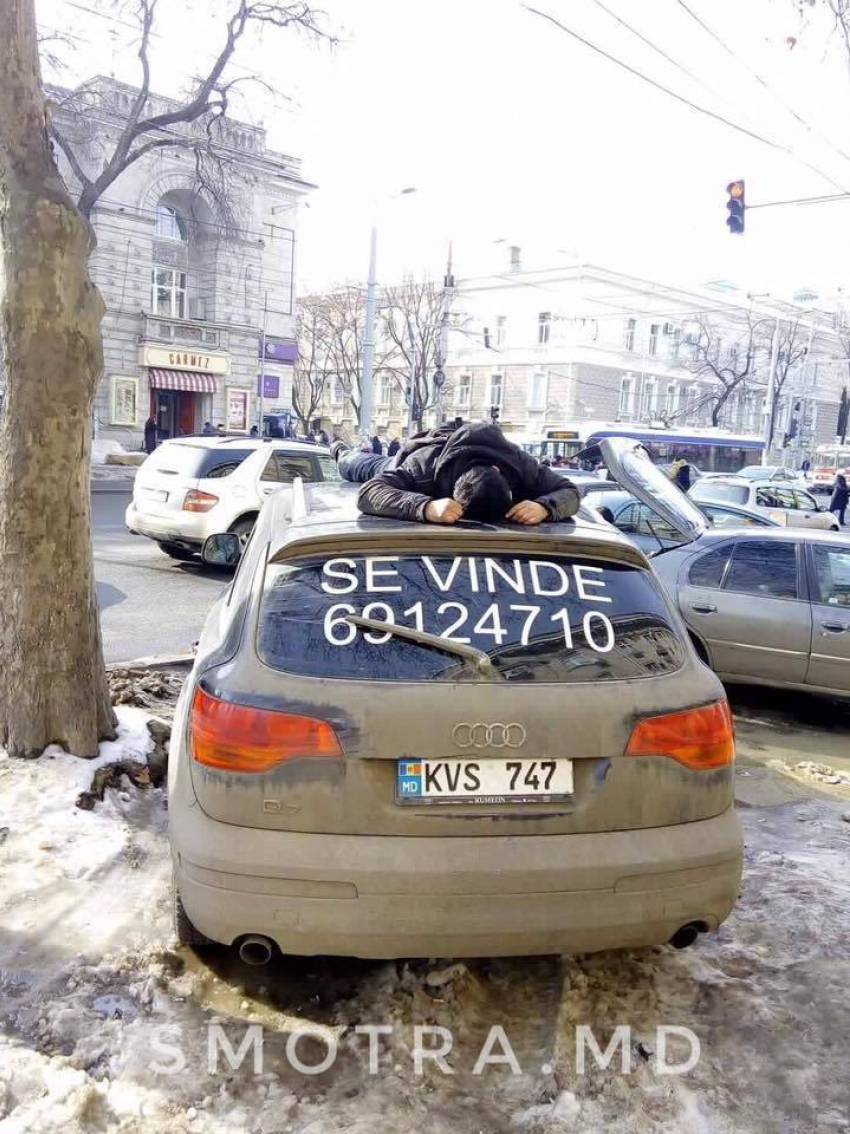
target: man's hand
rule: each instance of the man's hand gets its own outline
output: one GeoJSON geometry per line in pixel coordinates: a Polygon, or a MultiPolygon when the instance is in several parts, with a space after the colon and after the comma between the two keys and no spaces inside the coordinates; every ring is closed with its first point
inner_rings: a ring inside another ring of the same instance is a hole
{"type": "Polygon", "coordinates": [[[522,501],[513,506],[507,514],[506,518],[515,523],[527,525],[535,525],[545,521],[549,518],[549,512],[547,508],[534,501],[522,501]]]}
{"type": "Polygon", "coordinates": [[[463,516],[463,511],[460,505],[450,497],[432,501],[427,504],[425,511],[425,519],[432,523],[445,524],[451,525],[455,523],[463,516]]]}

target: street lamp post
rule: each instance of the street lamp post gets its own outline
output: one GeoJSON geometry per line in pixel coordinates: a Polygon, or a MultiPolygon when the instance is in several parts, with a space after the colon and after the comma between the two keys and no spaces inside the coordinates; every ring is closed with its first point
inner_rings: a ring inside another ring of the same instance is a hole
{"type": "MultiPolygon", "coordinates": [[[[373,389],[376,322],[376,272],[377,250],[377,227],[373,225],[371,230],[369,268],[367,284],[364,335],[360,389],[360,429],[361,437],[364,441],[369,440],[373,407],[373,389]]],[[[415,187],[406,187],[393,196],[407,196],[416,192],[415,187]]]]}
{"type": "Polygon", "coordinates": [[[374,225],[371,230],[369,268],[367,284],[360,398],[360,430],[362,440],[368,441],[373,409],[373,380],[376,324],[376,275],[377,229],[374,225]]]}

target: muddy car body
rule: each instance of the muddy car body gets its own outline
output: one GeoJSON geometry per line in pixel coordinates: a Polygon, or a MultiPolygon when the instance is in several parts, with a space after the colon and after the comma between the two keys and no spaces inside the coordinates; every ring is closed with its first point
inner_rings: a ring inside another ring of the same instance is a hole
{"type": "Polygon", "coordinates": [[[736,901],[742,842],[733,806],[733,739],[722,686],[694,652],[678,615],[640,551],[607,525],[578,521],[535,528],[419,525],[358,516],[348,490],[313,487],[300,514],[295,493],[279,493],[266,504],[231,587],[210,614],[175,720],[169,776],[170,816],[178,931],[185,941],[275,942],[284,953],[357,955],[367,957],[532,954],[646,945],[690,938],[721,923],[736,901]],[[393,618],[408,638],[381,630],[393,618]]]}

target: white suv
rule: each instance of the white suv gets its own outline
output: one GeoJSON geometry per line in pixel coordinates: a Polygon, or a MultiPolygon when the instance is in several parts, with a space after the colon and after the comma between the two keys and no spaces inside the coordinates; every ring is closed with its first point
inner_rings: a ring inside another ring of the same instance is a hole
{"type": "Polygon", "coordinates": [[[129,531],[153,539],[168,556],[185,561],[198,555],[207,536],[232,531],[246,544],[265,497],[299,477],[306,482],[340,481],[336,461],[325,448],[297,441],[226,437],[195,437],[164,442],[141,464],[135,480],[133,498],[124,518],[129,531]]]}

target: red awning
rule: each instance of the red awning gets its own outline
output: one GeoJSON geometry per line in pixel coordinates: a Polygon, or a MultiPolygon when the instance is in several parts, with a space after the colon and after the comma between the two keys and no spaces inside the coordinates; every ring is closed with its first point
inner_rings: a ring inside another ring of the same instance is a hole
{"type": "Polygon", "coordinates": [[[168,370],[151,368],[149,371],[150,383],[151,388],[159,389],[211,393],[215,393],[215,380],[212,375],[176,370],[168,370]]]}

